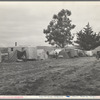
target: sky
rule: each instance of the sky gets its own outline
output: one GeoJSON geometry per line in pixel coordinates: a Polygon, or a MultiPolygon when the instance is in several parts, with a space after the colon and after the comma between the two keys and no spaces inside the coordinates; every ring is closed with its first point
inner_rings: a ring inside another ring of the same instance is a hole
{"type": "Polygon", "coordinates": [[[39,46],[47,46],[48,44],[49,43],[45,43],[46,38],[42,30],[47,28],[47,26],[52,19],[53,15],[56,14],[63,9],[67,9],[71,11],[72,15],[69,17],[72,21],[72,24],[75,24],[76,26],[72,31],[72,33],[75,33],[79,31],[84,27],[87,25],[88,21],[93,29],[93,31],[98,33],[100,30],[100,2],[91,2],[93,1],[85,2],[86,1],[82,2],[73,1],[71,2],[67,1],[63,1],[59,2],[58,1],[54,2],[54,1],[49,2],[41,1],[43,2],[37,1],[39,2],[33,1],[11,1],[6,2],[0,1],[0,47],[5,46],[14,46],[14,43],[17,42],[19,46],[20,45],[24,45],[39,46]]]}

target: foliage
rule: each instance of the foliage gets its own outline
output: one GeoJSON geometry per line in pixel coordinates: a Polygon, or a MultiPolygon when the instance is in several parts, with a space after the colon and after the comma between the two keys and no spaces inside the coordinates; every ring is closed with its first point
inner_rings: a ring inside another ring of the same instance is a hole
{"type": "Polygon", "coordinates": [[[43,29],[45,30],[43,31],[46,36],[46,39],[48,40],[44,41],[49,43],[49,44],[58,46],[62,48],[66,46],[67,44],[71,44],[72,42],[70,41],[74,38],[73,37],[71,33],[71,30],[75,28],[75,27],[76,26],[71,24],[71,20],[68,18],[71,14],[71,11],[62,9],[56,16],[56,13],[53,17],[52,21],[50,21],[49,26],[48,24],[47,29],[43,29]]]}
{"type": "Polygon", "coordinates": [[[84,29],[83,27],[83,30],[79,31],[77,34],[77,41],[74,41],[79,44],[82,49],[87,50],[91,50],[95,48],[100,45],[100,34],[98,33],[97,35],[94,31],[93,33],[92,27],[90,27],[89,22],[84,29]]]}

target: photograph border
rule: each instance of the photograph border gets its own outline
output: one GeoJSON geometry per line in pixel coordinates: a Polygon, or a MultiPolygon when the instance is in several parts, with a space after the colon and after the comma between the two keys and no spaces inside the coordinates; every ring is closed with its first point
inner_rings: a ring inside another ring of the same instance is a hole
{"type": "MultiPolygon", "coordinates": [[[[55,99],[60,100],[66,100],[64,99],[71,100],[85,100],[89,99],[90,100],[95,100],[93,99],[97,100],[96,99],[99,100],[100,100],[100,96],[45,96],[45,95],[43,96],[39,95],[41,96],[36,95],[38,96],[33,95],[31,96],[21,95],[23,96],[19,95],[14,95],[16,96],[12,95],[7,96],[9,95],[1,95],[0,98],[2,100],[2,99],[5,100],[12,100],[10,99],[17,100],[25,100],[23,99],[28,100],[33,100],[31,99],[36,100],[57,100],[55,99]]],[[[64,2],[62,1],[69,2],[100,2],[100,0],[0,0],[0,2],[7,2],[5,1],[10,2],[17,2],[15,1],[20,2],[64,2]]]]}

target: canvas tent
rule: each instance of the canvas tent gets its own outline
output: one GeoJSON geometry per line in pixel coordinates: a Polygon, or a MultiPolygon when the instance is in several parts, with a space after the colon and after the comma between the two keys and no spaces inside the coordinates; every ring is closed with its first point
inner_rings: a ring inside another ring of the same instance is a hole
{"type": "Polygon", "coordinates": [[[67,58],[79,57],[78,56],[78,50],[77,50],[72,47],[66,47],[62,49],[59,48],[51,51],[50,54],[51,55],[55,55],[57,52],[58,57],[67,58]]]}
{"type": "Polygon", "coordinates": [[[53,50],[48,54],[51,55],[55,55],[57,53],[55,52],[57,51],[53,50]]]}
{"type": "Polygon", "coordinates": [[[97,54],[97,51],[100,51],[100,46],[98,46],[98,47],[93,50],[92,49],[93,54],[97,54]]]}
{"type": "Polygon", "coordinates": [[[37,49],[37,59],[44,60],[48,58],[48,56],[46,52],[42,49],[37,49]]]}
{"type": "Polygon", "coordinates": [[[56,48],[54,49],[49,53],[49,57],[52,58],[57,58],[58,56],[60,51],[62,51],[62,49],[60,48],[56,48]]]}
{"type": "Polygon", "coordinates": [[[64,49],[59,52],[59,56],[57,57],[62,58],[70,58],[70,56],[69,51],[67,51],[64,49]]]}
{"type": "Polygon", "coordinates": [[[85,51],[80,49],[77,49],[77,52],[79,57],[83,57],[86,56],[85,51]]]}
{"type": "Polygon", "coordinates": [[[91,51],[85,51],[86,56],[93,56],[93,52],[91,51]]]}
{"type": "Polygon", "coordinates": [[[8,47],[8,60],[11,61],[17,61],[17,59],[24,55],[27,59],[37,59],[37,49],[34,47],[8,47]],[[24,48],[24,51],[22,53],[22,48],[24,48]]]}
{"type": "Polygon", "coordinates": [[[32,47],[28,46],[30,47],[25,47],[27,58],[28,59],[37,59],[37,48],[36,47],[32,47]]]}
{"type": "Polygon", "coordinates": [[[43,49],[46,53],[48,50],[49,54],[53,49],[54,51],[54,47],[50,46],[37,46],[37,49],[43,49]]]}
{"type": "Polygon", "coordinates": [[[55,53],[59,54],[59,52],[63,49],[55,49],[53,50],[48,54],[53,55],[57,54],[55,53]]]}
{"type": "Polygon", "coordinates": [[[65,50],[68,52],[70,52],[70,57],[74,58],[72,57],[78,57],[78,51],[76,47],[76,46],[73,45],[69,45],[65,47],[65,50]]]}
{"type": "Polygon", "coordinates": [[[74,57],[78,57],[78,50],[70,48],[65,48],[65,51],[68,52],[69,52],[69,55],[72,59],[74,57]]]}
{"type": "Polygon", "coordinates": [[[78,50],[76,49],[74,49],[74,56],[77,57],[78,57],[78,50]]]}
{"type": "Polygon", "coordinates": [[[70,55],[70,57],[73,57],[71,58],[75,57],[75,53],[74,49],[69,49],[70,55]]]}
{"type": "Polygon", "coordinates": [[[17,50],[20,51],[21,51],[22,47],[8,47],[8,61],[17,61],[17,50]]]}

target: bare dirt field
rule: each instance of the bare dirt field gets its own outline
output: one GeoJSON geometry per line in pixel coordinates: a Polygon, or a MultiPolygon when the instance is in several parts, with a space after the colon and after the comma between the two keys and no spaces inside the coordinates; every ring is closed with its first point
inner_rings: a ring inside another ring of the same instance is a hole
{"type": "Polygon", "coordinates": [[[45,61],[35,61],[21,62],[3,63],[0,64],[0,95],[100,95],[100,62],[98,59],[97,61],[95,57],[79,57],[81,58],[65,59],[49,59],[45,61]]]}

